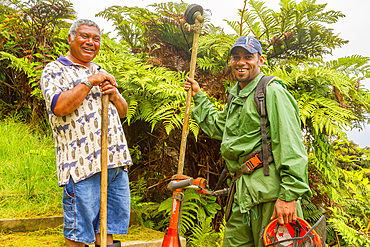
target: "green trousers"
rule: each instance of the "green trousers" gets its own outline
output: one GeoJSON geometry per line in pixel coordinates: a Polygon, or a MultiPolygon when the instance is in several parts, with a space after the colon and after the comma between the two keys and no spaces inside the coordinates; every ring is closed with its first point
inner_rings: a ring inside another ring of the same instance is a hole
{"type": "MultiPolygon", "coordinates": [[[[255,206],[247,213],[241,213],[240,210],[239,205],[234,202],[232,206],[232,213],[229,220],[226,224],[225,229],[225,233],[223,243],[223,247],[263,247],[261,239],[260,234],[263,228],[268,225],[271,221],[270,219],[272,215],[274,208],[275,202],[270,202],[259,204],[255,206]]],[[[297,201],[297,216],[303,218],[303,213],[299,201],[297,201]]]]}

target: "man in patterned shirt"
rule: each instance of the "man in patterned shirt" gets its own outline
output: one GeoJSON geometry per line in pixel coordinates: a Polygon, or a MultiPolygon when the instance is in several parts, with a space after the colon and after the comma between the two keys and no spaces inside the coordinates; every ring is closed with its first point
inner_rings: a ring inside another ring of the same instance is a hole
{"type": "Polygon", "coordinates": [[[101,118],[102,108],[101,97],[104,93],[109,95],[108,155],[108,202],[107,235],[108,246],[121,246],[119,241],[113,241],[112,234],[118,234],[123,235],[127,233],[130,211],[130,196],[127,169],[132,163],[120,119],[126,116],[127,110],[127,103],[118,91],[115,78],[92,61],[98,53],[101,43],[101,33],[97,24],[89,20],[82,19],[77,21],[71,26],[68,37],[70,49],[67,57],[61,56],[55,61],[48,64],[44,69],[41,80],[41,88],[45,99],[48,116],[54,137],[58,178],[59,186],[63,187],[63,194],[64,236],[67,247],[72,247],[86,246],[85,243],[95,243],[96,247],[100,245],[100,182],[101,160],[101,118]]]}

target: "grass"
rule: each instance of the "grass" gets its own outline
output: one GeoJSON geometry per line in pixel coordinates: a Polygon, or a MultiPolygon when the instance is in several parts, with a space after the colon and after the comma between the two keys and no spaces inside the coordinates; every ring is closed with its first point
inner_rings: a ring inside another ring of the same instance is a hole
{"type": "MultiPolygon", "coordinates": [[[[15,247],[29,246],[38,247],[45,246],[60,247],[65,246],[62,228],[58,228],[39,231],[24,233],[14,233],[0,232],[0,246],[15,247]]],[[[147,241],[158,240],[163,239],[164,233],[145,228],[145,227],[135,225],[129,227],[128,234],[123,236],[119,235],[115,235],[114,239],[120,240],[121,242],[136,241],[147,241]]]]}
{"type": "Polygon", "coordinates": [[[0,120],[0,218],[22,218],[40,216],[53,216],[62,214],[61,197],[62,199],[62,191],[58,186],[55,160],[54,145],[52,137],[31,130],[28,126],[13,119],[0,120]]]}

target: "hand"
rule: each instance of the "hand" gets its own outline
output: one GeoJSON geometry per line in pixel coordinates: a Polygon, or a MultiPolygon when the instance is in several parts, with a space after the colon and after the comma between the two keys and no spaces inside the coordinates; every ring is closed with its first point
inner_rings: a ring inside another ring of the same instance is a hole
{"type": "Polygon", "coordinates": [[[284,225],[288,223],[294,223],[296,220],[296,211],[297,213],[296,201],[288,202],[284,201],[280,199],[277,199],[276,203],[275,203],[273,215],[272,214],[271,220],[278,218],[278,222],[280,225],[284,225]]]}
{"type": "Polygon", "coordinates": [[[200,91],[200,87],[197,81],[188,77],[186,77],[187,81],[185,83],[184,88],[187,92],[191,87],[192,89],[192,95],[194,98],[195,94],[196,94],[200,91]]]}
{"type": "Polygon", "coordinates": [[[103,94],[109,94],[109,100],[113,102],[120,98],[117,92],[116,86],[112,85],[113,84],[109,81],[105,81],[99,85],[100,89],[100,90],[102,93],[103,94]]]}
{"type": "Polygon", "coordinates": [[[92,85],[93,86],[101,86],[101,84],[107,81],[112,85],[115,87],[118,87],[118,85],[113,75],[110,74],[104,71],[90,76],[89,75],[88,79],[92,85]]]}
{"type": "Polygon", "coordinates": [[[113,84],[109,81],[105,81],[99,85],[101,91],[103,95],[109,95],[109,101],[111,101],[115,106],[117,110],[118,114],[120,118],[124,118],[126,116],[128,107],[127,103],[124,99],[124,98],[120,96],[118,91],[117,90],[115,85],[111,85],[113,84]]]}

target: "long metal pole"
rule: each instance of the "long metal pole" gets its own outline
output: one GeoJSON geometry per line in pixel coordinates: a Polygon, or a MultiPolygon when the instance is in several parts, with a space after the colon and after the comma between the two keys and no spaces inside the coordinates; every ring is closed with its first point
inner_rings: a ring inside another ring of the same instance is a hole
{"type": "MultiPolygon", "coordinates": [[[[187,96],[185,110],[184,123],[182,133],[182,138],[181,140],[180,151],[178,169],[178,174],[183,174],[184,163],[185,157],[186,145],[188,133],[188,126],[190,114],[190,110],[192,94],[192,89],[190,88],[187,92],[187,96]]],[[[190,65],[190,69],[189,78],[194,79],[196,64],[197,53],[199,41],[199,37],[201,32],[201,27],[203,20],[203,16],[198,12],[197,14],[196,12],[195,22],[195,26],[193,42],[191,60],[190,65]]]]}
{"type": "Polygon", "coordinates": [[[107,163],[108,159],[107,150],[108,128],[109,121],[108,116],[109,95],[102,95],[102,115],[101,138],[101,194],[100,217],[100,228],[101,246],[107,247],[107,184],[108,176],[107,163]]]}

